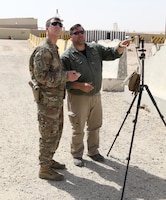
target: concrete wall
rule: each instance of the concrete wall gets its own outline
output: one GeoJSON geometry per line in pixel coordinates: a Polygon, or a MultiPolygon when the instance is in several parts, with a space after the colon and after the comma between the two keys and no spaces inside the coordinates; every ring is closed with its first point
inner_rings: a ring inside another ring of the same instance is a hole
{"type": "MultiPolygon", "coordinates": [[[[29,39],[29,35],[30,33],[38,37],[44,37],[46,36],[46,32],[45,30],[31,29],[25,29],[9,28],[0,28],[0,39],[9,39],[9,36],[12,36],[14,40],[15,39],[25,40],[29,39]]],[[[65,40],[69,39],[68,32],[69,31],[63,31],[62,36],[61,34],[61,38],[65,39],[65,40]]]]}
{"type": "Polygon", "coordinates": [[[164,98],[166,101],[166,44],[162,45],[158,51],[157,47],[155,45],[151,48],[154,49],[155,47],[156,51],[153,51],[153,54],[149,59],[145,60],[145,82],[151,89],[154,94],[155,95],[159,97],[164,98]]]}
{"type": "MultiPolygon", "coordinates": [[[[127,76],[127,57],[126,50],[124,50],[124,52],[122,56],[120,58],[113,61],[103,61],[103,80],[102,89],[105,91],[116,91],[121,92],[119,91],[124,91],[124,87],[123,82],[124,80],[127,76]]],[[[116,39],[112,41],[110,40],[100,40],[96,43],[98,43],[106,47],[113,47],[118,45],[120,41],[121,40],[116,39]]]]}
{"type": "Polygon", "coordinates": [[[139,32],[141,33],[137,32],[126,32],[126,35],[131,37],[132,39],[133,37],[133,43],[136,36],[140,36],[141,39],[145,39],[144,40],[146,43],[151,42],[157,43],[159,44],[163,44],[165,40],[166,36],[166,33],[147,33],[139,32]]]}
{"type": "Polygon", "coordinates": [[[23,40],[27,40],[29,37],[29,35],[31,31],[30,29],[13,29],[13,28],[11,29],[7,28],[9,29],[4,28],[0,28],[0,39],[8,39],[23,40]]]}
{"type": "MultiPolygon", "coordinates": [[[[159,50],[155,44],[152,48],[152,56],[147,59],[145,59],[144,66],[144,84],[147,85],[151,93],[155,100],[160,111],[165,117],[166,119],[166,44],[162,45],[159,50]]],[[[151,111],[157,114],[158,114],[158,112],[152,100],[152,99],[145,89],[142,96],[141,105],[143,105],[151,111]]],[[[129,91],[127,85],[125,88],[125,100],[129,102],[131,102],[133,97],[129,91]]]]}

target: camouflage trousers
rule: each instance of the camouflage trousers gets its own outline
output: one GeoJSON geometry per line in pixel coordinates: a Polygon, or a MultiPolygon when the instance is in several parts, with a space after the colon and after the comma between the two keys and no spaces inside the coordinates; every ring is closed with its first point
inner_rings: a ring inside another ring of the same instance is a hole
{"type": "Polygon", "coordinates": [[[44,107],[38,105],[38,113],[39,129],[41,137],[40,136],[39,143],[39,164],[42,165],[49,166],[52,159],[57,148],[58,148],[62,133],[63,127],[63,106],[62,106],[58,108],[51,108],[50,112],[46,112],[48,111],[48,108],[44,107]],[[51,112],[51,116],[50,114],[51,112]]]}

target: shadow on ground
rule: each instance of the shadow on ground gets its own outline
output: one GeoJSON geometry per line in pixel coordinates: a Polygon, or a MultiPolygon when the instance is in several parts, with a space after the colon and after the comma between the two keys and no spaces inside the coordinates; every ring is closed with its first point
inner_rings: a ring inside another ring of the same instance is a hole
{"type": "MultiPolygon", "coordinates": [[[[92,180],[85,178],[81,178],[77,177],[66,170],[64,174],[67,179],[66,182],[61,183],[57,183],[50,181],[49,183],[54,186],[60,190],[64,190],[69,193],[74,199],[81,200],[93,200],[91,199],[100,200],[117,200],[121,199],[123,183],[124,183],[124,179],[126,168],[126,166],[119,163],[115,161],[111,161],[107,159],[105,165],[99,164],[92,161],[86,161],[87,165],[85,166],[94,172],[92,173],[98,173],[101,177],[101,178],[105,179],[105,184],[99,183],[94,180],[92,180]],[[111,169],[108,169],[107,166],[111,167],[111,169]],[[112,186],[109,186],[111,182],[112,186]]],[[[141,199],[148,200],[160,200],[166,198],[166,180],[153,175],[146,172],[145,171],[133,166],[129,166],[126,184],[124,192],[124,198],[122,199],[131,200],[141,199]]]]}

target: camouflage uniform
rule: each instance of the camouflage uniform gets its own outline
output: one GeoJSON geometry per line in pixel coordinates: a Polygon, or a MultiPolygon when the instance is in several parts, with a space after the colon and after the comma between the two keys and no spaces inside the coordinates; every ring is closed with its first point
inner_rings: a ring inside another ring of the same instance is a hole
{"type": "Polygon", "coordinates": [[[40,156],[39,154],[40,165],[45,166],[49,166],[53,158],[55,152],[58,147],[60,139],[62,134],[63,124],[63,102],[64,96],[65,86],[67,79],[67,73],[63,70],[61,61],[59,57],[58,51],[58,47],[50,43],[49,39],[45,39],[41,45],[35,49],[31,56],[30,61],[30,71],[32,80],[39,86],[39,100],[37,103],[38,113],[39,129],[41,136],[39,141],[40,145],[40,156]]]}

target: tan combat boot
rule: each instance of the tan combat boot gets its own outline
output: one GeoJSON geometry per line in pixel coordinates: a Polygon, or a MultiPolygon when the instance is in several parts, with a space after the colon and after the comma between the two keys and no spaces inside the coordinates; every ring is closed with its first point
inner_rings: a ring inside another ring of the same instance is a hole
{"type": "Polygon", "coordinates": [[[64,180],[64,176],[63,175],[56,172],[54,170],[47,166],[41,166],[40,169],[39,174],[39,178],[49,180],[60,181],[64,180]]]}
{"type": "Polygon", "coordinates": [[[50,167],[53,169],[62,169],[60,170],[66,169],[66,168],[65,164],[62,164],[54,160],[51,160],[50,167]]]}

